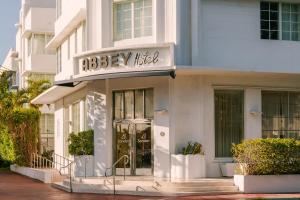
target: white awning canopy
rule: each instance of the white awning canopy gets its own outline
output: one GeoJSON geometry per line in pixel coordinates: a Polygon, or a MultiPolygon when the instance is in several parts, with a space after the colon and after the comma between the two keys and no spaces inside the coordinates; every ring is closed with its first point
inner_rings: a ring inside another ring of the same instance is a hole
{"type": "Polygon", "coordinates": [[[60,86],[53,86],[41,94],[31,101],[32,104],[51,104],[60,99],[76,91],[81,89],[87,85],[87,82],[83,83],[81,83],[74,87],[60,86]]]}

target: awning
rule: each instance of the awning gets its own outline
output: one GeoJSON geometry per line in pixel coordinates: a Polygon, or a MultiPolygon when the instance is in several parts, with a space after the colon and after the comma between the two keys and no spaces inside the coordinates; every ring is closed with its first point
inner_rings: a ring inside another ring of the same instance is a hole
{"type": "Polygon", "coordinates": [[[75,84],[85,81],[99,80],[112,79],[122,78],[141,77],[161,76],[170,76],[173,78],[175,78],[176,74],[175,75],[175,70],[159,70],[155,71],[140,71],[130,72],[112,73],[102,74],[86,76],[84,77],[75,78],[70,80],[63,81],[59,81],[55,82],[55,85],[66,86],[71,87],[75,84]]]}
{"type": "Polygon", "coordinates": [[[68,80],[60,81],[56,81],[54,86],[44,92],[31,101],[32,104],[51,104],[60,99],[86,86],[88,81],[97,80],[113,79],[120,78],[140,77],[163,76],[169,76],[173,78],[175,78],[176,74],[175,75],[175,70],[161,70],[157,71],[142,71],[132,72],[114,73],[94,75],[76,78],[68,80]]]}
{"type": "Polygon", "coordinates": [[[59,86],[57,85],[53,86],[35,98],[30,102],[33,104],[51,104],[60,99],[76,91],[81,89],[87,85],[87,83],[81,83],[73,87],[63,86],[59,86]]]}

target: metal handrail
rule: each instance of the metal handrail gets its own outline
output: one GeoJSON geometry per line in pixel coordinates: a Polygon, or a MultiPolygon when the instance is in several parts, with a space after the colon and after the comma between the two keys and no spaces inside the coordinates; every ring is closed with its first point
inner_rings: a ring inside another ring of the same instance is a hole
{"type": "Polygon", "coordinates": [[[67,166],[62,166],[59,171],[60,175],[62,175],[62,169],[64,169],[68,167],[69,176],[70,186],[70,192],[72,193],[73,192],[72,179],[72,164],[74,164],[74,161],[71,161],[71,162],[66,165],[67,166]]]}
{"type": "Polygon", "coordinates": [[[116,161],[112,166],[112,167],[106,169],[105,171],[105,175],[106,179],[108,177],[107,172],[108,170],[112,170],[113,181],[113,185],[114,195],[116,194],[115,183],[115,173],[114,173],[116,165],[123,160],[123,164],[124,172],[123,176],[125,181],[126,171],[126,166],[129,162],[129,157],[128,155],[124,155],[116,161]]]}
{"type": "MultiPolygon", "coordinates": [[[[51,168],[56,169],[57,165],[58,166],[60,167],[59,172],[61,176],[67,175],[64,173],[62,173],[62,170],[68,167],[68,175],[70,179],[70,192],[73,192],[72,181],[72,165],[75,162],[61,156],[60,157],[65,160],[64,162],[64,164],[66,160],[68,162],[67,165],[65,165],[60,162],[57,162],[54,158],[53,161],[46,158],[42,156],[35,153],[32,153],[31,158],[31,167],[34,168],[51,168]]],[[[58,156],[60,155],[55,154],[58,156]]],[[[60,160],[61,162],[61,159],[60,160]]]]}

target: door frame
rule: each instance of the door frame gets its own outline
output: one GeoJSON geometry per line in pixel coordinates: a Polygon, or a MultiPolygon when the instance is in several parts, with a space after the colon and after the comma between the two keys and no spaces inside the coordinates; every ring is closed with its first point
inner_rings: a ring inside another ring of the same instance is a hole
{"type": "MultiPolygon", "coordinates": [[[[154,132],[153,119],[126,119],[122,120],[113,120],[113,126],[112,124],[113,132],[113,163],[116,162],[117,156],[116,131],[116,125],[119,124],[125,124],[134,125],[134,129],[133,130],[135,133],[136,129],[136,124],[149,124],[151,128],[151,174],[146,176],[153,176],[154,172],[154,132]]],[[[130,175],[136,176],[136,166],[135,168],[136,163],[134,163],[134,167],[132,167],[131,163],[130,164],[130,169],[129,167],[130,173],[130,175]]],[[[136,146],[133,148],[135,152],[134,153],[135,157],[136,157],[136,146]]],[[[133,160],[129,159],[131,160],[128,162],[133,162],[136,161],[136,158],[134,158],[133,160]]],[[[128,155],[131,159],[131,156],[133,155],[128,155]]],[[[136,133],[133,134],[136,136],[136,133]]],[[[117,172],[112,172],[115,173],[117,172]]]]}

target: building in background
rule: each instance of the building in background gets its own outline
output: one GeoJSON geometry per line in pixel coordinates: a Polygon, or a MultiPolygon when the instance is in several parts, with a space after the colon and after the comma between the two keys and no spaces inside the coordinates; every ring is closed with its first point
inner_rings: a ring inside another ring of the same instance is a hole
{"type": "Polygon", "coordinates": [[[19,85],[19,81],[18,66],[18,51],[17,53],[14,49],[10,49],[7,54],[0,68],[0,73],[2,73],[4,71],[8,72],[10,77],[9,83],[10,85],[10,89],[15,90],[13,89],[18,89],[19,85]]]}
{"type": "MultiPolygon", "coordinates": [[[[28,85],[28,80],[48,80],[53,83],[55,74],[56,62],[56,51],[46,49],[46,44],[54,37],[54,24],[56,17],[56,4],[55,0],[21,0],[21,7],[19,15],[19,21],[16,25],[17,30],[16,39],[16,45],[15,50],[10,50],[5,60],[1,69],[5,69],[12,72],[12,89],[17,89],[26,88],[28,85]]],[[[42,113],[40,121],[41,144],[41,148],[43,151],[54,150],[54,105],[43,105],[40,109],[41,113],[42,113]]]]}
{"type": "Polygon", "coordinates": [[[300,47],[299,16],[300,4],[296,3],[253,0],[122,0],[76,0],[58,0],[54,36],[47,45],[47,51],[57,50],[57,69],[54,86],[35,99],[32,103],[43,104],[55,103],[55,153],[68,157],[67,139],[70,133],[90,129],[94,129],[94,166],[88,170],[95,176],[104,176],[106,169],[123,155],[129,155],[131,159],[127,174],[171,178],[171,154],[178,154],[189,141],[200,142],[205,153],[206,177],[221,177],[220,164],[232,162],[231,147],[232,143],[238,143],[245,139],[267,137],[300,139],[300,82],[299,57],[300,47]]]}

